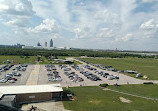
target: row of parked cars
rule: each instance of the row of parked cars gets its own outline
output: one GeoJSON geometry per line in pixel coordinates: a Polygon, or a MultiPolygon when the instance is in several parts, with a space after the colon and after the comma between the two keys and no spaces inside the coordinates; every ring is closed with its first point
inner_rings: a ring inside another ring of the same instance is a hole
{"type": "MultiPolygon", "coordinates": [[[[111,66],[103,66],[100,64],[93,64],[86,61],[82,60],[78,58],[77,59],[88,64],[92,65],[101,69],[115,72],[120,72],[120,71],[116,69],[111,66]]],[[[91,70],[95,70],[95,67],[94,69],[92,68],[87,67],[89,65],[86,65],[86,67],[91,70]]]]}
{"type": "MultiPolygon", "coordinates": [[[[115,75],[110,75],[108,73],[105,73],[105,72],[101,71],[100,72],[96,70],[96,68],[94,68],[89,65],[84,65],[83,67],[84,67],[90,70],[94,70],[96,74],[100,75],[100,76],[102,76],[108,79],[108,80],[119,79],[119,77],[115,75]]],[[[90,64],[101,69],[103,69],[103,70],[113,71],[113,72],[121,72],[111,66],[102,66],[101,64],[93,64],[85,61],[87,61],[81,60],[82,61],[88,64],[90,64]]],[[[80,60],[80,59],[79,59],[80,60]]]]}
{"type": "MultiPolygon", "coordinates": [[[[3,78],[2,76],[0,79],[1,84],[2,83],[7,83],[5,82],[15,83],[17,81],[17,77],[20,77],[22,74],[17,71],[25,71],[26,70],[28,65],[23,64],[25,65],[23,65],[19,64],[19,65],[14,68],[13,67],[13,72],[9,73],[6,74],[6,72],[3,78]]],[[[6,65],[0,68],[1,72],[5,72],[3,71],[7,72],[6,71],[11,69],[14,65],[6,65]]]]}
{"type": "Polygon", "coordinates": [[[45,65],[45,67],[47,71],[51,71],[56,70],[55,65],[45,65]]]}
{"type": "MultiPolygon", "coordinates": [[[[85,80],[77,75],[79,74],[75,74],[77,73],[71,71],[71,68],[67,67],[69,66],[63,65],[59,65],[59,66],[63,71],[64,69],[64,73],[71,81],[76,82],[81,82],[85,80]]],[[[73,65],[72,65],[73,68],[77,67],[73,65]]]]}
{"type": "Polygon", "coordinates": [[[96,68],[94,68],[88,65],[83,65],[83,67],[90,70],[94,70],[95,72],[96,68]]]}
{"type": "Polygon", "coordinates": [[[59,65],[59,68],[65,71],[71,71],[71,68],[69,68],[65,65],[59,65]]]}
{"type": "Polygon", "coordinates": [[[8,70],[10,70],[10,68],[11,68],[15,65],[6,65],[1,67],[0,68],[0,72],[4,72],[8,70]]]}
{"type": "Polygon", "coordinates": [[[28,65],[24,64],[22,64],[24,65],[20,64],[12,70],[17,71],[26,71],[28,65]]]}
{"type": "Polygon", "coordinates": [[[119,79],[119,77],[115,75],[111,75],[108,73],[106,73],[102,71],[95,71],[95,73],[99,75],[108,79],[108,80],[119,79]]]}
{"type": "Polygon", "coordinates": [[[11,83],[15,83],[17,80],[18,79],[14,77],[21,76],[23,74],[16,72],[11,72],[13,73],[9,73],[5,75],[5,76],[0,79],[1,84],[2,83],[6,83],[7,81],[11,83]]]}
{"type": "Polygon", "coordinates": [[[75,82],[79,81],[77,82],[80,82],[84,81],[84,79],[80,77],[74,72],[64,72],[64,73],[71,81],[75,82]]]}
{"type": "MultiPolygon", "coordinates": [[[[89,79],[93,81],[96,81],[101,80],[98,76],[91,73],[87,71],[84,71],[84,69],[79,67],[78,65],[72,65],[71,67],[78,71],[80,71],[81,75],[82,74],[89,79]]],[[[88,65],[83,65],[84,68],[91,70],[96,70],[96,68],[94,68],[88,65]]]]}
{"type": "MultiPolygon", "coordinates": [[[[114,75],[109,75],[109,73],[106,73],[102,71],[97,71],[97,69],[92,67],[89,65],[85,65],[82,67],[84,67],[90,70],[94,70],[95,72],[95,73],[108,79],[108,80],[119,79],[119,77],[114,75]]],[[[114,71],[116,70],[111,67],[113,66],[106,66],[107,69],[105,70],[111,69],[111,71],[114,71]],[[114,70],[112,70],[112,69],[113,69],[114,70]]]]}
{"type": "Polygon", "coordinates": [[[84,75],[86,77],[88,78],[86,79],[89,79],[93,81],[100,81],[101,80],[98,76],[91,73],[87,71],[81,71],[80,73],[84,75]]]}
{"type": "Polygon", "coordinates": [[[77,71],[83,71],[85,70],[77,65],[71,65],[71,67],[77,71]]]}
{"type": "Polygon", "coordinates": [[[45,65],[46,69],[48,72],[47,73],[49,82],[50,81],[55,82],[59,81],[58,82],[62,81],[62,79],[60,75],[59,76],[59,72],[56,71],[56,67],[53,65],[46,65],[46,67],[45,65]]]}

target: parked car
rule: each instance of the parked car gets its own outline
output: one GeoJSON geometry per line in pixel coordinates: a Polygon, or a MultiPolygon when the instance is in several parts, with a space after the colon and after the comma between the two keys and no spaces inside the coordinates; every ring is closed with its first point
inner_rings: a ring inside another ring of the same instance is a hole
{"type": "Polygon", "coordinates": [[[21,73],[14,73],[14,76],[21,76],[21,73]]]}
{"type": "Polygon", "coordinates": [[[142,77],[143,76],[139,73],[137,74],[136,75],[137,79],[138,77],[142,77]]]}
{"type": "Polygon", "coordinates": [[[15,83],[15,80],[11,79],[12,80],[8,80],[8,82],[13,83],[15,83]]]}
{"type": "Polygon", "coordinates": [[[9,80],[12,80],[17,81],[17,79],[15,78],[9,78],[9,80]]]}
{"type": "Polygon", "coordinates": [[[5,79],[1,79],[0,82],[2,83],[6,83],[8,81],[5,79]]]}

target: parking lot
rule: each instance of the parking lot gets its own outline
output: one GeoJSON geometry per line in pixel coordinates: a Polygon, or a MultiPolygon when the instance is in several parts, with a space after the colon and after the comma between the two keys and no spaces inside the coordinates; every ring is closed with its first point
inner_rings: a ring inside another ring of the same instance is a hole
{"type": "MultiPolygon", "coordinates": [[[[109,85],[116,84],[143,84],[141,83],[148,81],[146,80],[141,80],[127,76],[117,72],[108,71],[100,69],[91,65],[84,64],[81,64],[77,65],[29,65],[27,66],[25,71],[17,69],[19,67],[23,67],[18,65],[13,66],[9,69],[5,71],[1,71],[0,78],[0,85],[13,85],[38,84],[53,84],[60,83],[63,87],[82,86],[89,86],[98,85],[104,83],[108,83],[109,85]],[[17,73],[18,74],[20,73],[21,74],[20,76],[16,76],[17,73]],[[14,72],[16,72],[16,74],[15,74],[14,72]]],[[[4,65],[1,65],[0,67],[4,67],[4,65]]]]}
{"type": "MultiPolygon", "coordinates": [[[[0,80],[5,80],[8,80],[5,83],[5,81],[0,81],[0,85],[25,85],[27,80],[28,80],[28,78],[30,74],[34,67],[34,65],[28,65],[25,71],[14,70],[20,65],[15,65],[13,66],[8,70],[7,70],[0,72],[0,80]],[[15,81],[10,81],[6,78],[8,74],[12,75],[12,74],[14,75],[9,78],[11,80],[17,80],[15,81]],[[15,75],[15,73],[18,74],[20,73],[19,77],[18,75],[15,75]]],[[[5,65],[0,65],[0,67],[2,67],[5,65]]]]}

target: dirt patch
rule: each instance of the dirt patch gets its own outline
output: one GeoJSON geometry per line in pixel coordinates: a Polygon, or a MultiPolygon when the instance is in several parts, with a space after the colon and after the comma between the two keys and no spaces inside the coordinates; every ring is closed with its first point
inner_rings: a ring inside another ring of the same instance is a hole
{"type": "Polygon", "coordinates": [[[72,96],[71,100],[73,101],[77,100],[77,97],[76,96],[72,96]]]}
{"type": "Polygon", "coordinates": [[[105,88],[102,90],[109,91],[111,89],[105,88]]]}
{"type": "Polygon", "coordinates": [[[131,103],[132,101],[128,99],[121,97],[120,96],[120,101],[124,103],[131,103]]]}
{"type": "Polygon", "coordinates": [[[102,101],[96,100],[92,100],[88,102],[91,103],[96,104],[96,105],[100,103],[102,101]]]}

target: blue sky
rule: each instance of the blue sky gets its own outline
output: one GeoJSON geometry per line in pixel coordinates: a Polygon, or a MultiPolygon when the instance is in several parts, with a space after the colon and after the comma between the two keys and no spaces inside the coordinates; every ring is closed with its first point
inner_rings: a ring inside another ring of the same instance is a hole
{"type": "Polygon", "coordinates": [[[0,0],[0,44],[12,44],[21,43],[27,45],[35,46],[39,41],[43,46],[45,41],[49,42],[52,38],[56,47],[65,47],[63,46],[71,47],[93,49],[109,49],[130,50],[157,51],[158,51],[158,1],[156,0],[0,0]]]}

